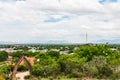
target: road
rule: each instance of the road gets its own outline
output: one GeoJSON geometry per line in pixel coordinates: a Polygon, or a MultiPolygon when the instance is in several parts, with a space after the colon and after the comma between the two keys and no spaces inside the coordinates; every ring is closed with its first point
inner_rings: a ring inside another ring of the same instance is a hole
{"type": "Polygon", "coordinates": [[[27,72],[20,72],[16,74],[16,77],[20,79],[16,79],[18,80],[24,80],[24,77],[30,74],[29,71],[25,71],[27,72]]]}

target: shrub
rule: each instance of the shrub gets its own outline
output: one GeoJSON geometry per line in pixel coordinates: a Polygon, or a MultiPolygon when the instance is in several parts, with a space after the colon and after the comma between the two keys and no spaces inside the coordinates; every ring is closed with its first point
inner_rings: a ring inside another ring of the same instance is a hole
{"type": "Polygon", "coordinates": [[[0,63],[2,61],[6,61],[8,56],[8,53],[4,51],[0,51],[0,63]]]}
{"type": "Polygon", "coordinates": [[[75,54],[79,56],[79,58],[86,57],[88,62],[92,60],[95,56],[107,56],[112,54],[113,52],[109,47],[107,44],[105,45],[90,45],[82,46],[75,51],[75,54]]]}
{"type": "Polygon", "coordinates": [[[100,56],[96,57],[90,62],[95,65],[98,71],[98,76],[97,74],[98,78],[105,78],[111,76],[113,73],[111,66],[108,64],[105,58],[106,57],[100,56]]]}
{"type": "Polygon", "coordinates": [[[25,79],[30,79],[31,77],[31,75],[28,75],[23,78],[25,79]]]}
{"type": "Polygon", "coordinates": [[[85,63],[82,67],[82,71],[86,78],[87,77],[94,77],[98,74],[98,70],[96,66],[90,63],[85,63]]]}
{"type": "Polygon", "coordinates": [[[33,67],[32,74],[36,76],[47,77],[51,76],[55,77],[59,74],[60,68],[59,66],[54,59],[49,59],[49,63],[45,65],[45,64],[42,63],[42,64],[39,63],[34,65],[33,67]]]}
{"type": "Polygon", "coordinates": [[[60,54],[59,52],[55,51],[48,51],[47,54],[51,57],[57,59],[59,58],[60,54]]]}
{"type": "Polygon", "coordinates": [[[1,66],[0,67],[0,73],[5,74],[9,74],[11,70],[11,69],[12,68],[7,65],[3,65],[1,66]]]}
{"type": "Polygon", "coordinates": [[[120,79],[120,72],[115,72],[110,78],[113,80],[117,80],[120,79]]]}
{"type": "Polygon", "coordinates": [[[50,77],[47,79],[52,80],[53,80],[53,77],[50,77]]]}
{"type": "Polygon", "coordinates": [[[18,71],[27,71],[29,69],[27,67],[23,65],[19,65],[18,67],[18,71]]]}

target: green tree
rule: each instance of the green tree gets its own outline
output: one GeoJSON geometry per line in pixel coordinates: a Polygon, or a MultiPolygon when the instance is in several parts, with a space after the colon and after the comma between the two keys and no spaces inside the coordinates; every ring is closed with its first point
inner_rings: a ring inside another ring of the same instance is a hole
{"type": "Polygon", "coordinates": [[[32,74],[36,76],[40,76],[45,77],[53,76],[54,77],[59,74],[60,68],[60,67],[57,63],[56,59],[52,57],[55,57],[56,54],[55,52],[55,55],[52,55],[53,53],[50,52],[49,54],[47,53],[38,53],[40,54],[36,55],[36,58],[40,60],[40,62],[36,62],[36,63],[33,67],[33,69],[32,74]],[[50,55],[50,54],[51,54],[51,55],[50,55]]]}
{"type": "Polygon", "coordinates": [[[4,51],[1,51],[0,54],[0,61],[6,61],[8,56],[8,53],[4,51]]]}
{"type": "Polygon", "coordinates": [[[76,55],[78,55],[80,58],[85,57],[86,57],[88,61],[92,60],[92,58],[94,58],[96,56],[101,56],[99,55],[103,56],[107,56],[112,54],[114,52],[109,48],[108,44],[104,44],[106,45],[92,45],[82,46],[78,49],[75,51],[76,55]]]}
{"type": "Polygon", "coordinates": [[[19,58],[24,55],[24,53],[20,51],[16,51],[18,52],[14,52],[10,54],[12,57],[16,57],[19,58]]]}
{"type": "Polygon", "coordinates": [[[11,65],[4,65],[0,66],[0,73],[5,74],[9,74],[11,70],[12,71],[13,70],[13,66],[11,65]]]}
{"type": "Polygon", "coordinates": [[[60,55],[60,53],[56,51],[48,51],[47,53],[50,57],[58,59],[60,55]]]}

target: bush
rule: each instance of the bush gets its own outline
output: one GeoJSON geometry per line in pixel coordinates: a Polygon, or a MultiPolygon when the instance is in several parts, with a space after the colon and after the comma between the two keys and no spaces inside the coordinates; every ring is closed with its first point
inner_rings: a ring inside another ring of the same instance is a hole
{"type": "Polygon", "coordinates": [[[96,57],[90,62],[95,65],[98,71],[98,76],[97,74],[98,78],[105,78],[110,77],[113,73],[111,66],[108,64],[105,58],[106,57],[100,56],[96,57]]]}
{"type": "Polygon", "coordinates": [[[54,78],[58,77],[59,74],[59,77],[62,73],[64,75],[61,75],[70,78],[80,78],[85,77],[102,78],[109,78],[111,75],[114,79],[114,76],[120,76],[117,73],[113,75],[113,67],[119,65],[120,57],[120,55],[118,51],[112,51],[107,44],[105,45],[88,45],[82,46],[76,50],[74,54],[60,55],[58,52],[54,51],[49,51],[45,53],[38,53],[36,56],[36,58],[40,60],[38,63],[37,61],[33,67],[33,69],[32,74],[36,76],[36,77],[40,76],[43,77],[47,77],[47,78],[51,76],[54,78]],[[112,65],[115,64],[114,66],[112,65]]]}
{"type": "Polygon", "coordinates": [[[0,51],[0,63],[2,61],[6,61],[8,57],[8,53],[4,51],[0,51]]]}
{"type": "Polygon", "coordinates": [[[11,67],[8,65],[4,65],[0,66],[0,73],[5,74],[9,74],[10,72],[11,71],[12,71],[11,67]]]}
{"type": "Polygon", "coordinates": [[[41,80],[41,77],[39,75],[37,79],[40,80],[41,80]]]}
{"type": "Polygon", "coordinates": [[[18,52],[14,52],[10,54],[11,56],[15,58],[19,58],[25,54],[21,51],[16,51],[18,52]]]}
{"type": "Polygon", "coordinates": [[[115,72],[110,78],[113,80],[117,80],[120,79],[120,72],[115,72]]]}
{"type": "Polygon", "coordinates": [[[31,77],[31,75],[28,75],[23,78],[25,79],[30,79],[31,77]]]}
{"type": "Polygon", "coordinates": [[[38,63],[33,66],[32,74],[36,76],[49,77],[50,76],[56,77],[59,73],[60,72],[60,67],[54,59],[51,59],[51,58],[45,61],[45,62],[48,61],[48,64],[43,64],[43,63],[40,64],[40,63],[38,63]],[[49,61],[48,60],[49,60],[49,61]]]}
{"type": "Polygon", "coordinates": [[[10,80],[10,78],[11,77],[7,76],[6,75],[5,80],[10,80]]]}
{"type": "Polygon", "coordinates": [[[48,51],[47,54],[51,57],[57,59],[59,58],[60,54],[59,52],[55,51],[48,51]]]}
{"type": "Polygon", "coordinates": [[[112,54],[113,52],[109,47],[107,44],[105,45],[90,45],[82,46],[75,51],[76,55],[80,56],[79,57],[79,58],[86,57],[88,62],[92,60],[95,56],[107,56],[112,54]]]}
{"type": "Polygon", "coordinates": [[[53,77],[50,77],[47,79],[52,80],[53,80],[53,77]]]}
{"type": "Polygon", "coordinates": [[[99,74],[98,72],[98,78],[105,78],[110,77],[113,73],[113,72],[109,66],[107,65],[103,65],[105,66],[99,66],[98,69],[99,74]]]}
{"type": "Polygon", "coordinates": [[[27,71],[29,69],[27,67],[23,65],[19,65],[18,67],[18,71],[27,71]]]}
{"type": "Polygon", "coordinates": [[[82,66],[82,70],[84,77],[96,77],[98,73],[98,70],[96,66],[90,63],[86,63],[82,66]]]}
{"type": "Polygon", "coordinates": [[[107,63],[105,57],[101,56],[99,56],[94,58],[93,59],[93,60],[84,64],[82,67],[83,74],[85,74],[85,77],[94,77],[97,78],[95,77],[100,78],[106,78],[110,77],[113,73],[111,66],[107,63]]]}

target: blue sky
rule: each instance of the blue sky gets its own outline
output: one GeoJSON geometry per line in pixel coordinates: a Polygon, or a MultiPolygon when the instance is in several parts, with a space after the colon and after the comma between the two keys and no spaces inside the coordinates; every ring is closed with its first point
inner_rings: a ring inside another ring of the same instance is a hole
{"type": "Polygon", "coordinates": [[[115,3],[119,0],[99,0],[100,3],[103,4],[107,2],[114,3],[115,3]]]}
{"type": "Polygon", "coordinates": [[[84,43],[86,42],[85,37],[87,31],[88,34],[88,42],[94,42],[92,43],[99,42],[103,42],[120,43],[120,37],[119,39],[120,33],[120,21],[120,5],[120,0],[0,0],[0,41],[8,41],[20,43],[41,43],[53,41],[58,42],[62,42],[80,43],[84,43]]]}
{"type": "Polygon", "coordinates": [[[59,18],[57,18],[51,17],[43,21],[46,22],[53,22],[53,23],[61,21],[65,19],[69,19],[69,16],[64,16],[66,15],[62,16],[59,18]]]}

